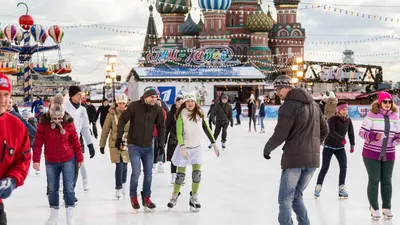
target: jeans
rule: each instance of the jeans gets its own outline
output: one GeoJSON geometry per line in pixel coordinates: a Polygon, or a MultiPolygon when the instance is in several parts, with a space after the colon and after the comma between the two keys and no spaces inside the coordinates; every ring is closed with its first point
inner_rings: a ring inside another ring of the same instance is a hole
{"type": "Polygon", "coordinates": [[[392,187],[392,176],[394,165],[394,161],[380,161],[367,158],[363,158],[364,163],[367,170],[368,176],[369,178],[367,191],[368,197],[369,202],[373,209],[378,210],[379,208],[378,198],[378,194],[379,182],[380,184],[382,203],[382,208],[391,209],[392,187]]]}
{"type": "Polygon", "coordinates": [[[6,214],[4,210],[4,205],[2,202],[0,205],[0,225],[7,225],[7,219],[6,214]]]}
{"type": "Polygon", "coordinates": [[[59,193],[60,179],[60,175],[62,172],[63,182],[63,191],[66,207],[73,207],[75,204],[74,179],[75,167],[76,163],[75,158],[73,158],[67,162],[61,163],[53,163],[46,161],[45,166],[46,164],[46,170],[47,182],[49,186],[49,194],[48,198],[49,200],[50,208],[59,209],[59,193]]]}
{"type": "Polygon", "coordinates": [[[122,189],[123,184],[125,184],[127,180],[127,163],[124,163],[121,156],[120,157],[120,162],[118,163],[116,163],[115,178],[115,180],[116,184],[115,189],[122,189]]]}
{"type": "Polygon", "coordinates": [[[260,117],[261,124],[261,128],[264,129],[264,118],[266,117],[260,117]]]}
{"type": "Polygon", "coordinates": [[[143,170],[144,174],[143,185],[143,193],[145,197],[150,197],[151,195],[152,174],[152,170],[154,153],[152,146],[148,147],[142,147],[130,144],[129,143],[128,148],[131,163],[132,171],[130,185],[130,197],[134,197],[137,196],[137,190],[138,182],[141,170],[141,161],[143,164],[143,170]]]}
{"type": "Polygon", "coordinates": [[[220,140],[224,143],[226,142],[227,134],[227,132],[228,124],[222,124],[224,125],[218,124],[217,123],[214,131],[214,137],[216,141],[221,131],[221,127],[222,129],[222,140],[220,140]]]}
{"type": "Polygon", "coordinates": [[[339,164],[340,169],[339,178],[339,185],[344,185],[345,183],[347,167],[347,158],[346,154],[345,149],[333,150],[328,148],[324,148],[323,151],[323,158],[322,167],[318,176],[317,184],[321,184],[322,185],[326,174],[330,166],[331,159],[334,154],[337,159],[339,164]]]}
{"type": "Polygon", "coordinates": [[[237,124],[240,125],[241,124],[240,115],[242,114],[238,113],[236,115],[237,124]]]}
{"type": "Polygon", "coordinates": [[[317,168],[290,168],[282,171],[280,185],[278,201],[279,203],[279,213],[278,220],[280,225],[293,225],[292,214],[292,209],[296,213],[298,222],[299,225],[311,225],[308,217],[306,208],[303,201],[303,193],[310,181],[316,169],[317,168]]]}

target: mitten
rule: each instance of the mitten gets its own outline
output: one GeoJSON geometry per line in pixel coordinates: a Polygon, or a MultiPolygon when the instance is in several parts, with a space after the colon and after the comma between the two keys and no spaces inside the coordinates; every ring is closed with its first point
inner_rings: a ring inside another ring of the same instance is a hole
{"type": "Polygon", "coordinates": [[[0,199],[7,199],[11,194],[16,187],[16,181],[12,178],[7,177],[9,178],[0,179],[0,199]]]}
{"type": "Polygon", "coordinates": [[[268,160],[271,159],[270,154],[269,152],[264,152],[264,158],[268,160]]]}
{"type": "Polygon", "coordinates": [[[123,146],[123,142],[122,138],[118,138],[115,143],[115,148],[117,148],[118,150],[122,150],[121,149],[123,146]]]}
{"type": "Polygon", "coordinates": [[[347,142],[345,138],[342,142],[343,145],[346,145],[347,142]]]}
{"type": "Polygon", "coordinates": [[[350,153],[353,153],[354,151],[354,146],[351,146],[350,151],[350,153]]]}
{"type": "Polygon", "coordinates": [[[181,146],[180,147],[180,153],[182,157],[184,160],[188,160],[188,155],[186,151],[186,147],[183,145],[181,146]]]}
{"type": "Polygon", "coordinates": [[[217,157],[221,156],[220,155],[220,151],[217,145],[216,144],[215,142],[213,145],[212,143],[212,146],[217,157]]]}
{"type": "Polygon", "coordinates": [[[104,147],[100,147],[100,150],[101,154],[104,154],[104,147]]]}
{"type": "Polygon", "coordinates": [[[90,144],[87,146],[89,149],[90,158],[93,158],[95,155],[95,150],[93,144],[90,144]]]}

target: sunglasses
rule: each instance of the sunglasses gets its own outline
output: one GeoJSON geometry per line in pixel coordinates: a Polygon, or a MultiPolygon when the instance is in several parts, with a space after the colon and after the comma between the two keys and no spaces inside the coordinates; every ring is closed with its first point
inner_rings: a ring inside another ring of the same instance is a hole
{"type": "Polygon", "coordinates": [[[391,104],[394,102],[391,100],[383,100],[382,103],[385,104],[391,104]]]}

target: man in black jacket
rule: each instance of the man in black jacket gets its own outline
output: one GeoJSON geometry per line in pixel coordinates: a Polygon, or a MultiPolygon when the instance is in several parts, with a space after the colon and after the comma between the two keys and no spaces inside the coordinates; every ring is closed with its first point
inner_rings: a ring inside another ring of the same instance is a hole
{"type": "MultiPolygon", "coordinates": [[[[213,107],[210,117],[212,121],[216,126],[215,125],[214,136],[214,137],[216,141],[222,129],[222,148],[225,148],[225,144],[227,136],[227,129],[230,122],[231,128],[233,125],[232,111],[232,107],[228,102],[227,104],[228,98],[226,95],[222,95],[221,100],[221,102],[220,102],[213,107]]],[[[210,144],[209,148],[213,147],[210,144]]]]}
{"type": "Polygon", "coordinates": [[[122,137],[124,133],[125,124],[130,120],[130,126],[127,140],[128,144],[128,149],[131,162],[132,172],[130,184],[130,191],[131,203],[134,209],[136,210],[140,208],[137,196],[137,189],[141,168],[141,163],[143,163],[144,180],[143,179],[142,204],[146,210],[152,211],[157,207],[150,199],[151,193],[152,173],[152,169],[154,157],[153,140],[154,125],[156,125],[158,133],[158,144],[159,152],[164,152],[165,132],[165,123],[163,113],[161,107],[156,104],[158,96],[157,91],[155,87],[146,87],[144,93],[140,100],[130,103],[127,109],[121,115],[118,122],[116,146],[117,149],[122,149],[123,145],[122,137]]]}
{"type": "Polygon", "coordinates": [[[110,106],[107,99],[103,99],[102,105],[98,108],[96,116],[96,120],[94,121],[97,121],[100,115],[100,122],[102,128],[103,126],[103,125],[107,116],[107,115],[109,111],[110,106]]]}
{"type": "Polygon", "coordinates": [[[85,108],[86,108],[89,120],[89,123],[92,124],[92,128],[94,137],[97,139],[98,135],[96,124],[96,109],[94,105],[92,105],[92,103],[90,99],[88,99],[90,98],[86,99],[85,108]]]}
{"type": "Polygon", "coordinates": [[[299,224],[309,225],[310,223],[302,196],[316,169],[320,164],[320,147],[328,133],[328,128],[318,105],[314,101],[312,97],[303,89],[294,89],[291,82],[291,78],[286,75],[281,75],[276,78],[274,84],[277,94],[284,102],[279,108],[277,124],[273,135],[266,144],[264,150],[264,158],[270,159],[270,153],[284,142],[282,159],[281,162],[282,171],[278,201],[279,203],[279,213],[278,220],[281,225],[286,225],[293,224],[291,215],[292,209],[296,213],[299,224]]]}

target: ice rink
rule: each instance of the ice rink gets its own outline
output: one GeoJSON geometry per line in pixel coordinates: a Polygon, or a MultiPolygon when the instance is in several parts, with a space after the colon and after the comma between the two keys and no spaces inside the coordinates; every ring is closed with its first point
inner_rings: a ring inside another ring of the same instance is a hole
{"type": "MultiPolygon", "coordinates": [[[[145,213],[142,207],[138,213],[133,211],[128,196],[119,200],[114,197],[114,175],[115,165],[110,163],[108,152],[104,155],[100,154],[98,146],[99,140],[96,140],[96,155],[92,160],[85,152],[85,162],[87,166],[89,175],[89,191],[84,193],[80,176],[75,193],[79,201],[75,209],[76,225],[123,225],[127,224],[134,225],[268,225],[277,224],[278,208],[277,197],[281,170],[280,165],[282,150],[278,147],[272,154],[272,159],[268,161],[263,158],[263,149],[264,145],[273,132],[276,121],[272,120],[265,120],[266,134],[248,132],[248,121],[243,121],[241,126],[229,127],[228,134],[227,149],[223,151],[218,159],[212,151],[207,149],[208,141],[203,134],[204,156],[204,164],[202,168],[202,177],[199,194],[199,199],[203,209],[198,213],[190,212],[188,203],[191,186],[191,168],[187,169],[186,185],[182,187],[180,198],[176,207],[172,211],[168,211],[167,204],[171,196],[172,190],[169,162],[164,165],[165,173],[153,173],[152,200],[157,206],[155,213],[145,213]]],[[[315,174],[304,194],[304,199],[312,225],[356,225],[379,224],[396,224],[400,215],[400,188],[400,176],[396,166],[393,177],[393,188],[392,209],[394,216],[393,221],[385,221],[383,218],[376,222],[371,221],[368,209],[369,205],[366,192],[367,186],[367,174],[363,164],[361,153],[363,141],[357,134],[362,121],[354,121],[356,137],[356,150],[351,155],[347,144],[348,168],[346,184],[349,194],[349,200],[338,200],[338,176],[339,170],[336,158],[332,158],[331,166],[325,179],[320,199],[314,199],[313,193],[319,169],[315,174]]],[[[36,176],[32,167],[24,186],[15,190],[11,197],[4,201],[10,225],[35,225],[44,224],[49,216],[49,208],[46,195],[46,177],[43,159],[41,165],[42,173],[36,176]]],[[[61,207],[59,224],[65,224],[65,209],[61,207]]],[[[294,224],[297,224],[295,214],[293,214],[294,224]]],[[[130,179],[130,166],[129,164],[128,183],[130,179]]],[[[220,146],[220,138],[216,141],[220,146]]],[[[139,192],[142,185],[140,179],[139,192]]]]}

